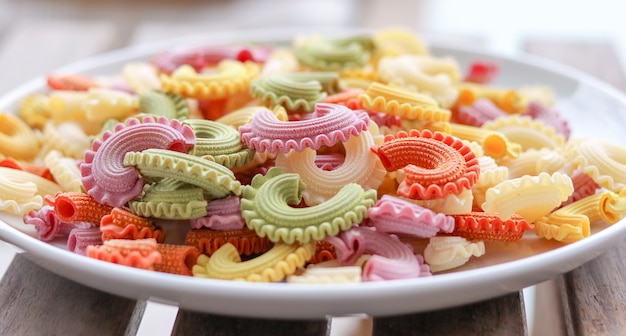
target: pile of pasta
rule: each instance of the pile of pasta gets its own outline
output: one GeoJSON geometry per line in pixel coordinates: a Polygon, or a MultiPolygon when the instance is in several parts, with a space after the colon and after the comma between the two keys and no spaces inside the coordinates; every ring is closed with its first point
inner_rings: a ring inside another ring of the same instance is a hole
{"type": "Polygon", "coordinates": [[[289,46],[251,45],[193,46],[164,51],[149,60],[126,63],[115,75],[51,74],[47,77],[48,90],[24,97],[16,113],[0,113],[0,210],[22,216],[26,224],[33,225],[41,241],[66,239],[68,250],[91,258],[154,271],[217,279],[303,283],[330,283],[390,280],[423,277],[457,268],[487,253],[484,241],[516,242],[529,234],[568,244],[588,237],[594,222],[617,223],[626,212],[624,148],[597,140],[571,138],[568,123],[554,107],[556,94],[547,86],[501,87],[492,83],[501,74],[497,63],[478,59],[463,69],[453,57],[435,56],[417,34],[403,29],[391,28],[355,36],[303,36],[294,39],[289,46]],[[184,228],[184,242],[169,241],[166,223],[184,228]],[[407,238],[424,244],[409,244],[407,238]]]}

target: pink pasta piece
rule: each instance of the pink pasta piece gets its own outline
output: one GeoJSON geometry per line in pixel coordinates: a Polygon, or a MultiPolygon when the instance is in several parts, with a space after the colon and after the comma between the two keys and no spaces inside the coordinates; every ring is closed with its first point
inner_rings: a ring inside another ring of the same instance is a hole
{"type": "Polygon", "coordinates": [[[191,126],[183,125],[177,120],[170,121],[164,117],[160,117],[156,120],[151,117],[145,117],[142,122],[137,119],[130,119],[127,126],[121,123],[115,127],[115,132],[106,131],[100,140],[94,140],[91,150],[86,151],[84,161],[81,165],[82,182],[85,189],[97,202],[115,207],[121,207],[141,193],[145,181],[137,173],[134,167],[127,167],[122,163],[126,152],[137,152],[152,148],[167,149],[180,152],[185,152],[195,144],[195,136],[191,126]]]}
{"type": "Polygon", "coordinates": [[[571,129],[566,119],[562,117],[559,111],[544,105],[540,103],[531,101],[528,105],[527,109],[524,114],[528,115],[534,119],[540,120],[549,126],[555,129],[556,131],[564,136],[566,140],[570,137],[571,133],[571,129]]]}
{"type": "Polygon", "coordinates": [[[499,117],[507,116],[508,114],[497,106],[494,102],[489,99],[482,98],[477,100],[471,105],[463,105],[459,107],[457,117],[457,122],[467,125],[479,127],[483,125],[486,122],[499,117]]]}
{"type": "Polygon", "coordinates": [[[262,46],[250,47],[238,45],[227,45],[223,46],[210,46],[181,48],[159,54],[152,59],[152,63],[162,72],[169,74],[182,65],[190,65],[199,73],[203,68],[214,65],[225,59],[236,60],[242,62],[250,61],[257,62],[265,62],[273,50],[271,46],[262,46]]]}
{"type": "Polygon", "coordinates": [[[351,135],[358,136],[362,131],[367,130],[370,120],[366,111],[353,111],[342,105],[326,103],[317,103],[315,107],[315,111],[311,114],[312,118],[298,121],[281,122],[269,109],[263,109],[256,113],[251,122],[239,128],[242,141],[246,146],[261,152],[267,151],[271,153],[288,153],[291,149],[301,152],[306,148],[318,149],[324,146],[332,146],[339,141],[346,142],[351,135]]]}
{"type": "Polygon", "coordinates": [[[87,247],[91,245],[103,245],[102,234],[99,227],[75,227],[69,234],[67,242],[67,250],[81,255],[85,255],[87,247]]]}
{"type": "Polygon", "coordinates": [[[336,153],[330,154],[320,154],[316,155],[315,160],[315,165],[319,168],[326,171],[331,171],[337,168],[343,164],[345,159],[343,155],[336,153]]]}
{"type": "Polygon", "coordinates": [[[383,195],[376,205],[368,210],[369,223],[381,232],[404,234],[424,238],[432,237],[441,231],[447,233],[454,231],[454,218],[441,213],[437,213],[429,209],[390,195],[383,195]]]}
{"type": "Polygon", "coordinates": [[[127,266],[150,270],[154,270],[154,264],[162,262],[162,256],[157,250],[157,243],[155,239],[150,238],[146,239],[131,240],[123,239],[115,239],[104,241],[102,245],[91,245],[86,248],[86,256],[100,260],[127,266]]]}
{"type": "Polygon", "coordinates": [[[191,219],[190,224],[193,229],[208,228],[216,230],[235,230],[242,229],[245,225],[245,221],[241,215],[240,200],[238,196],[230,196],[225,198],[211,201],[207,206],[207,215],[203,217],[191,219]]]}
{"type": "Polygon", "coordinates": [[[595,194],[598,188],[600,188],[599,184],[594,181],[591,176],[590,176],[579,169],[576,169],[571,176],[572,183],[574,188],[574,192],[568,198],[568,199],[561,204],[561,207],[572,203],[576,201],[591,195],[595,194]]]}
{"type": "Polygon", "coordinates": [[[45,241],[51,241],[58,237],[67,237],[70,232],[74,227],[74,224],[62,221],[56,214],[54,207],[49,205],[45,205],[38,210],[33,210],[23,216],[24,223],[34,225],[40,240],[45,241]]]}
{"type": "Polygon", "coordinates": [[[327,237],[325,240],[333,245],[338,259],[342,265],[353,265],[362,254],[372,254],[364,266],[362,277],[363,281],[374,281],[400,279],[423,277],[432,275],[428,265],[424,264],[424,258],[420,255],[415,255],[411,246],[400,241],[397,236],[379,232],[375,228],[361,227],[354,227],[333,237],[327,237]]]}
{"type": "Polygon", "coordinates": [[[476,83],[481,84],[486,84],[490,82],[498,75],[499,71],[499,65],[496,63],[487,61],[477,60],[470,63],[469,70],[464,79],[464,81],[476,83]]]}
{"type": "Polygon", "coordinates": [[[402,126],[402,121],[401,117],[385,113],[374,111],[368,111],[368,113],[372,121],[373,121],[379,126],[395,127],[394,126],[398,127],[402,126]]]}

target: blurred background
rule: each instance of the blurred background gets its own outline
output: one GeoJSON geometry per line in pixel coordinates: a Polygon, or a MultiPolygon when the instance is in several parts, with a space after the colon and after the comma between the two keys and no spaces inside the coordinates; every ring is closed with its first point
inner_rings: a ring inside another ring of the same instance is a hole
{"type": "Polygon", "coordinates": [[[625,2],[610,0],[537,0],[515,1],[480,0],[416,0],[412,1],[354,0],[264,0],[176,0],[97,1],[81,0],[0,0],[0,94],[30,78],[72,61],[94,54],[128,45],[193,34],[222,30],[253,29],[267,27],[290,29],[294,27],[357,27],[378,28],[393,25],[416,29],[426,39],[446,40],[461,44],[478,44],[483,47],[502,52],[512,53],[529,48],[528,43],[547,43],[557,40],[562,43],[585,40],[604,42],[614,48],[622,66],[626,62],[626,26],[622,21],[626,6],[625,2]]]}

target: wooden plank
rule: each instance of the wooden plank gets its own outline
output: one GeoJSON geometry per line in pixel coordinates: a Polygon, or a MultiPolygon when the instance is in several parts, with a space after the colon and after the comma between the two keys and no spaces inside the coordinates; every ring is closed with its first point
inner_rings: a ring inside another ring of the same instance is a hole
{"type": "Polygon", "coordinates": [[[108,294],[79,284],[59,276],[38,266],[22,255],[18,254],[0,283],[0,335],[88,335],[92,334],[105,335],[134,335],[141,320],[144,304],[128,299],[108,294]]]}
{"type": "Polygon", "coordinates": [[[409,335],[527,335],[528,333],[525,321],[525,314],[522,295],[519,292],[473,304],[441,310],[416,314],[375,318],[373,336],[392,335],[396,336],[409,335]]]}
{"type": "Polygon", "coordinates": [[[176,336],[210,334],[216,336],[247,335],[264,336],[262,335],[275,336],[289,336],[293,335],[304,336],[315,336],[326,335],[329,322],[325,320],[276,320],[245,318],[216,315],[192,312],[183,310],[179,311],[172,335],[176,336]]]}
{"type": "MultiPolygon", "coordinates": [[[[626,246],[620,245],[597,258],[570,272],[556,279],[563,306],[566,329],[568,335],[614,335],[623,334],[626,327],[626,280],[622,270],[626,265],[624,261],[626,257],[626,246]]],[[[534,42],[526,44],[526,50],[535,54],[550,58],[579,69],[613,85],[622,91],[626,91],[626,76],[612,45],[608,43],[557,43],[553,42],[534,42]]]]}

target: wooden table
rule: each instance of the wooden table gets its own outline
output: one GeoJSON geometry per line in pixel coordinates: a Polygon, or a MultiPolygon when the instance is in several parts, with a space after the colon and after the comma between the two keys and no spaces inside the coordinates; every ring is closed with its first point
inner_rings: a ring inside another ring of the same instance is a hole
{"type": "MultiPolygon", "coordinates": [[[[568,335],[616,335],[626,331],[626,291],[623,273],[626,247],[619,246],[583,266],[538,287],[538,309],[547,302],[556,303],[545,299],[550,295],[558,297],[554,322],[542,320],[542,316],[535,316],[535,322],[549,328],[535,333],[528,329],[522,291],[501,297],[465,306],[431,312],[366,320],[362,332],[378,335],[502,335],[553,334],[563,329],[568,335]],[[550,292],[549,288],[556,288],[557,292],[550,292]]],[[[112,295],[77,284],[43,269],[20,254],[15,255],[4,244],[0,249],[0,271],[3,264],[8,265],[0,284],[0,335],[107,335],[136,334],[146,311],[146,303],[112,295]]],[[[165,25],[151,24],[119,27],[115,23],[105,21],[42,19],[11,22],[0,14],[0,78],[21,78],[25,80],[73,60],[126,45],[156,39],[166,31],[165,25]]],[[[240,318],[202,314],[179,309],[171,334],[176,335],[199,334],[230,335],[326,335],[331,333],[328,320],[287,321],[240,318]]],[[[525,43],[524,48],[528,52],[554,59],[597,76],[626,92],[626,78],[611,44],[603,41],[568,42],[532,40],[525,43]]],[[[0,87],[0,94],[16,83],[5,82],[0,87]]],[[[185,23],[169,27],[184,32],[185,23]]],[[[4,3],[0,1],[0,13],[4,3]]],[[[163,335],[171,331],[163,329],[163,335]]]]}

